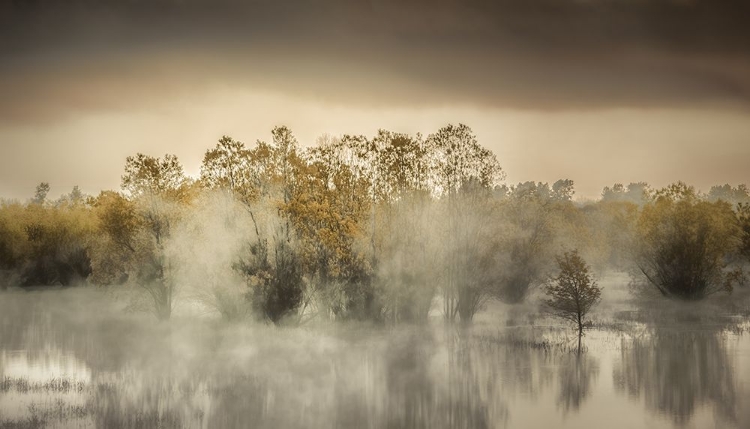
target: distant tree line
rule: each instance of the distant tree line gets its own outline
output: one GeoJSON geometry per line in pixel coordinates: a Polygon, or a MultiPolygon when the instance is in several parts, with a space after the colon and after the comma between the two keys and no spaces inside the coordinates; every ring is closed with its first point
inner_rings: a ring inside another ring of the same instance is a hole
{"type": "Polygon", "coordinates": [[[302,149],[288,127],[273,128],[270,139],[250,146],[226,136],[205,153],[199,179],[189,178],[175,155],[158,158],[139,153],[126,159],[120,191],[102,191],[97,197],[83,195],[77,187],[56,201],[48,200],[49,184],[42,183],[28,203],[5,201],[0,207],[0,283],[3,287],[68,286],[84,282],[131,291],[160,319],[167,319],[178,302],[195,302],[213,309],[228,319],[255,317],[275,323],[300,323],[312,317],[418,323],[426,319],[430,309],[439,307],[446,320],[469,322],[489,299],[518,304],[561,269],[572,277],[576,266],[600,272],[609,269],[631,272],[635,280],[668,297],[691,301],[744,284],[750,257],[750,196],[746,186],[715,186],[705,195],[680,182],[656,191],[644,183],[606,187],[597,202],[573,203],[574,182],[504,184],[504,174],[494,154],[479,143],[469,126],[449,125],[426,137],[380,130],[375,136],[324,137],[313,147],[302,149]]]}

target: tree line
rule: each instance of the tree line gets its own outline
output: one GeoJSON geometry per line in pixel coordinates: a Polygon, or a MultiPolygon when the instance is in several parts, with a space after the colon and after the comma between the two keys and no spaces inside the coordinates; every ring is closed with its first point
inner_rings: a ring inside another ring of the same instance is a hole
{"type": "Polygon", "coordinates": [[[420,323],[438,305],[446,320],[468,322],[491,298],[514,304],[524,301],[536,287],[548,283],[560,266],[567,278],[575,278],[588,263],[595,272],[610,269],[631,272],[635,283],[674,299],[695,300],[744,284],[750,257],[750,196],[746,186],[714,186],[706,195],[681,182],[656,190],[643,183],[606,187],[597,202],[573,203],[574,181],[561,179],[554,183],[529,182],[507,185],[496,155],[479,143],[469,126],[451,124],[425,137],[381,130],[374,136],[322,137],[316,146],[302,149],[288,127],[273,128],[270,139],[250,146],[225,135],[204,155],[199,179],[189,179],[175,155],[155,157],[139,153],[126,159],[120,191],[103,191],[97,196],[84,196],[77,187],[56,201],[48,200],[49,184],[40,184],[34,197],[24,203],[4,201],[0,207],[0,284],[23,287],[88,283],[135,292],[138,304],[166,320],[179,302],[197,302],[230,319],[253,317],[276,323],[301,323],[312,317],[420,323]]]}

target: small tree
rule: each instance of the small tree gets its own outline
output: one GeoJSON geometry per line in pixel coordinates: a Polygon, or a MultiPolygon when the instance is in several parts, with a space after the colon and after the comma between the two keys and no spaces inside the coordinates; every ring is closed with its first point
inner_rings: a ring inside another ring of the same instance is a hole
{"type": "Polygon", "coordinates": [[[559,274],[548,282],[546,292],[549,297],[545,302],[546,304],[556,316],[576,323],[578,328],[579,342],[586,326],[585,317],[590,310],[600,299],[601,289],[592,277],[589,267],[577,251],[577,249],[556,257],[557,264],[560,270],[559,274]]]}

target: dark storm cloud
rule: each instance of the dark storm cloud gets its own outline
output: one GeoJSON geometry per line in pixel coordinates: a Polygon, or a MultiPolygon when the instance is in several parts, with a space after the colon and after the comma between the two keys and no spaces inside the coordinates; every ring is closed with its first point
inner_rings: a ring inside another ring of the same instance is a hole
{"type": "Polygon", "coordinates": [[[50,119],[79,110],[138,108],[170,97],[215,88],[256,88],[344,103],[394,105],[472,104],[482,106],[539,109],[659,106],[747,106],[750,101],[750,3],[738,0],[617,0],[381,1],[210,1],[206,0],[48,1],[0,2],[0,92],[0,118],[11,121],[50,119]]]}

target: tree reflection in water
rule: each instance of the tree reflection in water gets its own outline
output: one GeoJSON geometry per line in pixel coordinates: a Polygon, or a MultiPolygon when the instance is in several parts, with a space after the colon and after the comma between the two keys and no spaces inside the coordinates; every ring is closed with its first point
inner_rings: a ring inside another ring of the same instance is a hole
{"type": "Polygon", "coordinates": [[[733,374],[733,363],[727,351],[727,340],[721,332],[658,329],[650,336],[635,339],[630,342],[623,340],[620,362],[615,364],[613,375],[616,389],[633,397],[644,397],[646,406],[653,411],[670,416],[677,424],[683,424],[689,421],[699,407],[706,405],[711,405],[720,418],[735,422],[737,401],[735,381],[733,374]]]}
{"type": "Polygon", "coordinates": [[[0,303],[0,424],[46,420],[54,427],[140,427],[382,428],[589,427],[601,417],[601,404],[632,412],[631,420],[619,422],[622,428],[634,421],[647,421],[655,427],[670,427],[673,423],[705,422],[713,409],[716,427],[750,428],[750,407],[743,406],[750,392],[750,369],[747,365],[750,337],[693,326],[685,331],[659,328],[632,341],[631,333],[588,337],[585,342],[592,348],[579,354],[569,348],[564,332],[550,328],[496,330],[486,326],[455,330],[441,325],[395,327],[360,325],[287,329],[243,323],[226,323],[186,319],[159,324],[117,311],[104,300],[75,291],[4,296],[0,303]],[[615,393],[598,375],[613,359],[615,393]],[[639,399],[640,404],[627,404],[627,394],[639,399]],[[36,402],[36,414],[29,412],[31,401],[36,402]]]}
{"type": "Polygon", "coordinates": [[[337,427],[441,428],[477,428],[498,427],[507,420],[508,410],[496,388],[496,378],[487,353],[481,353],[467,344],[463,336],[449,331],[437,334],[425,329],[407,330],[390,332],[384,348],[376,348],[366,357],[366,364],[359,369],[365,371],[360,380],[340,380],[336,385],[337,427]],[[363,385],[366,389],[356,388],[363,385]]]}
{"type": "Polygon", "coordinates": [[[596,381],[599,374],[599,366],[598,361],[587,353],[582,351],[578,351],[564,356],[561,360],[558,373],[559,381],[559,392],[557,401],[557,405],[566,413],[571,411],[576,412],[591,394],[592,386],[596,381]]]}

